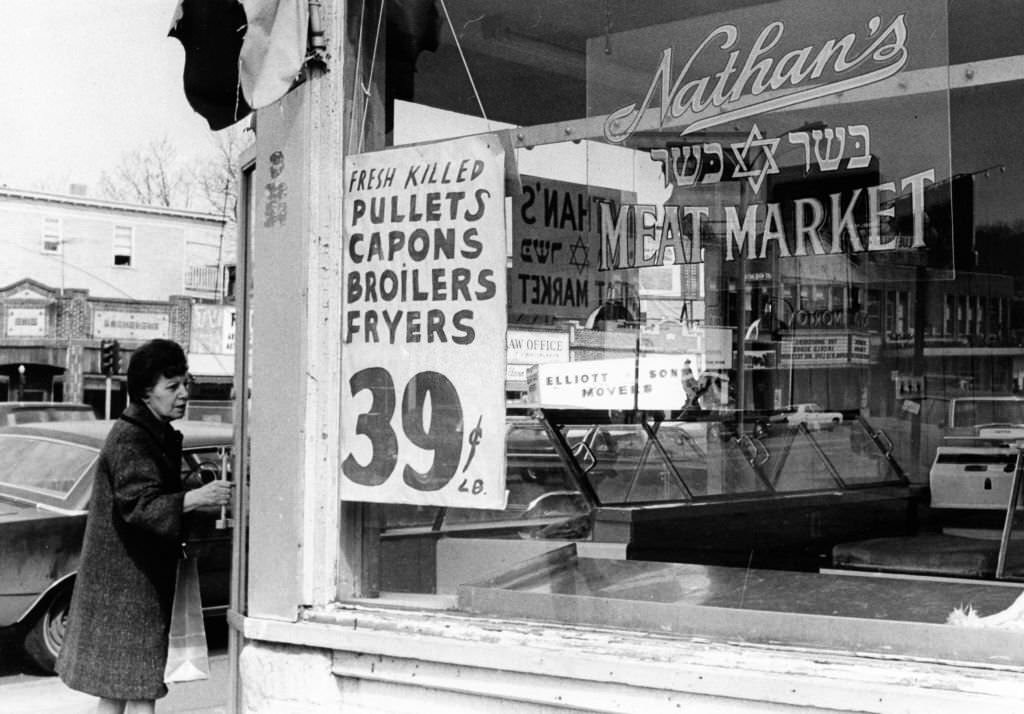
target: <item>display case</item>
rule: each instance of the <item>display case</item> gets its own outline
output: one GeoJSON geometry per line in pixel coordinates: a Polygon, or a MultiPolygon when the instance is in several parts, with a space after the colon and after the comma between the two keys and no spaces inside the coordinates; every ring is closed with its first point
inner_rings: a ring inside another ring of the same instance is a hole
{"type": "Polygon", "coordinates": [[[432,590],[438,544],[442,539],[469,538],[491,543],[494,554],[507,548],[506,540],[557,541],[619,545],[618,553],[626,559],[811,571],[830,566],[833,545],[869,537],[906,535],[916,532],[918,508],[927,490],[911,485],[892,456],[889,441],[856,413],[842,413],[842,420],[824,429],[778,419],[769,412],[693,412],[566,410],[538,406],[510,408],[506,430],[506,509],[496,510],[390,505],[382,507],[382,541],[390,563],[404,563],[382,574],[384,590],[432,590]]]}

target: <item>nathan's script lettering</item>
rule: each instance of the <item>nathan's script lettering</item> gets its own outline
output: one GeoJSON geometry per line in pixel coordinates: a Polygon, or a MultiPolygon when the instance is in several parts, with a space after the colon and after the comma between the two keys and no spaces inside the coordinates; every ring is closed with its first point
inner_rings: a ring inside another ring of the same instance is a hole
{"type": "Polygon", "coordinates": [[[790,107],[805,102],[869,85],[891,77],[902,70],[908,59],[907,43],[908,31],[905,14],[899,14],[886,24],[878,15],[869,18],[863,35],[853,32],[783,53],[776,51],[788,31],[784,22],[776,21],[765,26],[746,49],[740,49],[741,32],[734,24],[724,24],[714,29],[698,44],[673,80],[673,48],[664,50],[648,90],[640,103],[632,103],[615,110],[606,118],[604,136],[613,143],[622,143],[642,127],[649,128],[681,127],[681,135],[790,107]],[[717,72],[695,77],[692,67],[698,62],[706,63],[709,59],[721,68],[717,72]]]}

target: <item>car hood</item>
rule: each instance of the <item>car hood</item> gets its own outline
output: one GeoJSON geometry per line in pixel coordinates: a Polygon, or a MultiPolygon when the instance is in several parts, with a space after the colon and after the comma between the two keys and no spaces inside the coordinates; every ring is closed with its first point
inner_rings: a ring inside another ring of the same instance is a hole
{"type": "Polygon", "coordinates": [[[72,516],[84,516],[86,511],[68,510],[46,506],[42,506],[32,503],[25,503],[0,495],[0,523],[8,523],[51,519],[72,516]]]}

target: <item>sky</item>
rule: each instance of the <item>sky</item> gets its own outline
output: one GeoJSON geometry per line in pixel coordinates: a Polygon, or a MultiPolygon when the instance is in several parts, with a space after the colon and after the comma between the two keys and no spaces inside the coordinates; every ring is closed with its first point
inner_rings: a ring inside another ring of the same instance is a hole
{"type": "Polygon", "coordinates": [[[183,49],[178,41],[167,36],[177,0],[0,0],[0,184],[19,189],[65,192],[71,183],[86,184],[95,196],[101,173],[112,169],[125,153],[166,137],[184,158],[212,154],[215,134],[186,101],[182,85],[183,49]]]}

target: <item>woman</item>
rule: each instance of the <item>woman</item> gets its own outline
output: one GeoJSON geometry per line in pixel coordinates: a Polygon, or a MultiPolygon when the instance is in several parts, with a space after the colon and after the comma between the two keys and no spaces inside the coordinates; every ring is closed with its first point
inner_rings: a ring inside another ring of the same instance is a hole
{"type": "Polygon", "coordinates": [[[167,694],[164,671],[177,563],[185,537],[184,514],[229,504],[232,484],[219,480],[186,492],[181,480],[181,434],[170,426],[170,422],[183,416],[188,399],[186,357],[181,347],[171,340],[156,339],[142,345],[133,352],[126,374],[130,404],[112,428],[101,451],[88,514],[81,561],[75,585],[66,635],[56,666],[64,682],[72,688],[100,697],[97,713],[155,712],[155,700],[167,694]]]}

